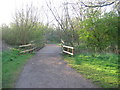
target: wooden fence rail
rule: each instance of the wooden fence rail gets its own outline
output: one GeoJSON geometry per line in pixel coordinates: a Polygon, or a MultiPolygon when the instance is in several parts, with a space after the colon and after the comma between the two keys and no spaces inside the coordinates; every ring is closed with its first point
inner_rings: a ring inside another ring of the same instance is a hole
{"type": "Polygon", "coordinates": [[[20,45],[19,48],[25,47],[29,47],[33,45],[34,44],[28,44],[26,45],[20,45]]]}
{"type": "Polygon", "coordinates": [[[62,45],[63,51],[65,53],[72,55],[74,55],[74,48],[70,46],[62,45]],[[63,49],[66,48],[68,50],[63,49]],[[71,48],[72,52],[70,50],[71,48]]]}
{"type": "Polygon", "coordinates": [[[36,49],[36,47],[34,47],[34,44],[29,44],[25,45],[20,45],[19,48],[23,48],[30,47],[32,48],[19,52],[21,53],[25,53],[30,52],[36,49]]]}
{"type": "Polygon", "coordinates": [[[74,47],[71,47],[71,46],[66,46],[66,45],[64,45],[64,41],[63,40],[61,40],[61,43],[62,43],[62,50],[65,53],[69,54],[69,55],[74,55],[74,47]],[[65,48],[67,48],[65,49],[65,48]],[[67,49],[67,50],[66,49],[67,49]]]}

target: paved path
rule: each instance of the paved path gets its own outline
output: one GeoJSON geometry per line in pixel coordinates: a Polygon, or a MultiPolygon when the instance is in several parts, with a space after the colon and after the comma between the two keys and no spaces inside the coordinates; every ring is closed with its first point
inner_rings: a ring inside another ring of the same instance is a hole
{"type": "Polygon", "coordinates": [[[19,79],[16,84],[16,88],[96,88],[97,86],[93,84],[88,80],[87,80],[84,78],[78,73],[67,65],[63,60],[61,54],[60,56],[61,48],[58,46],[53,44],[49,44],[42,49],[27,63],[22,72],[19,78],[19,79]]]}

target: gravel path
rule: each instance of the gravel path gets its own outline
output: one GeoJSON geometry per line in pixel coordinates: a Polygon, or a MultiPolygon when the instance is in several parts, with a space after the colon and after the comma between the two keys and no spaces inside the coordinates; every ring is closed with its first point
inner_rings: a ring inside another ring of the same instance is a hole
{"type": "Polygon", "coordinates": [[[61,55],[60,54],[61,50],[60,46],[54,45],[55,44],[51,44],[47,45],[42,49],[30,60],[29,61],[24,68],[17,82],[15,87],[18,88],[96,88],[97,86],[93,84],[88,80],[87,80],[84,78],[78,73],[67,65],[63,60],[61,55]]]}

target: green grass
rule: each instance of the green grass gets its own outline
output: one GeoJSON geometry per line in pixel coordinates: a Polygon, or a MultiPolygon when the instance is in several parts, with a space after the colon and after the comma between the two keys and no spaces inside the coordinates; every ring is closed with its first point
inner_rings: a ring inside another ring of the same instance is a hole
{"type": "Polygon", "coordinates": [[[18,77],[20,73],[23,68],[23,67],[26,63],[28,59],[29,61],[29,57],[30,58],[35,54],[28,54],[30,53],[24,54],[19,54],[20,51],[16,49],[12,49],[8,51],[4,51],[2,54],[2,87],[5,88],[14,88],[15,83],[18,78],[18,77]]]}
{"type": "Polygon", "coordinates": [[[118,66],[118,55],[114,54],[110,54],[110,53],[108,54],[83,54],[77,55],[73,57],[64,56],[66,62],[68,62],[68,64],[78,72],[84,76],[85,78],[90,79],[91,79],[91,81],[100,87],[105,88],[117,88],[119,83],[118,80],[118,73],[119,75],[118,66]]]}

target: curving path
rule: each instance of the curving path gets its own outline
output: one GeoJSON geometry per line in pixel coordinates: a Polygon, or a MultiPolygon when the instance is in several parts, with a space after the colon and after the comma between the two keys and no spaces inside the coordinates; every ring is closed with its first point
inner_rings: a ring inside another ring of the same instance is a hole
{"type": "Polygon", "coordinates": [[[78,73],[67,65],[63,60],[61,54],[60,56],[61,50],[60,46],[58,46],[54,44],[50,44],[48,45],[47,45],[39,51],[37,53],[33,58],[31,58],[24,68],[17,82],[15,87],[18,88],[96,88],[97,86],[93,84],[88,80],[87,80],[84,78],[78,73]]]}

